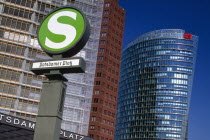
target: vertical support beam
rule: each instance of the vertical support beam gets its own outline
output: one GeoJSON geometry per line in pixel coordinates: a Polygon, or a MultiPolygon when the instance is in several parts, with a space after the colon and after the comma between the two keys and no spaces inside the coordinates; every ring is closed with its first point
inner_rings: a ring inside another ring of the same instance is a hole
{"type": "Polygon", "coordinates": [[[40,102],[38,115],[36,120],[37,120],[34,137],[34,140],[59,140],[61,125],[63,108],[64,104],[65,95],[66,89],[66,85],[63,80],[51,80],[43,83],[43,87],[42,94],[40,102]]]}

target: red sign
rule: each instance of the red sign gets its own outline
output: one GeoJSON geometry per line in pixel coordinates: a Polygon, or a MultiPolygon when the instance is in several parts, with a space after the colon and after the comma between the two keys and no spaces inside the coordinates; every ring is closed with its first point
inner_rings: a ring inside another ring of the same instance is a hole
{"type": "Polygon", "coordinates": [[[186,33],[184,33],[184,38],[187,39],[192,39],[192,34],[186,33]]]}

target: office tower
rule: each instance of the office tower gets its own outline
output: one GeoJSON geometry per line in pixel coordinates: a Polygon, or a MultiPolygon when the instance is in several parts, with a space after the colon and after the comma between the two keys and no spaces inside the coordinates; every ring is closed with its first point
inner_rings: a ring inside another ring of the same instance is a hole
{"type": "Polygon", "coordinates": [[[89,129],[88,135],[93,138],[97,140],[114,140],[114,135],[116,111],[118,93],[118,89],[120,69],[121,52],[122,48],[122,43],[124,28],[125,12],[118,4],[118,0],[104,0],[104,4],[101,29],[100,42],[98,50],[97,65],[95,75],[94,88],[92,102],[90,118],[89,129]]]}
{"type": "Polygon", "coordinates": [[[88,131],[89,117],[93,90],[97,56],[98,50],[104,0],[1,0],[0,3],[0,70],[0,112],[11,115],[34,121],[37,115],[39,102],[41,91],[42,81],[47,79],[43,76],[35,76],[30,70],[30,65],[33,60],[50,59],[41,49],[38,43],[36,33],[40,23],[49,12],[58,7],[66,5],[74,6],[82,10],[89,20],[91,27],[91,35],[88,42],[81,52],[76,55],[81,56],[86,60],[86,74],[67,74],[66,77],[69,80],[66,84],[68,85],[63,115],[62,129],[81,134],[87,135],[88,131]]]}
{"type": "Polygon", "coordinates": [[[183,30],[177,29],[161,29],[163,30],[158,30],[147,33],[139,37],[130,43],[127,48],[123,51],[121,67],[120,82],[117,111],[117,118],[115,136],[116,140],[132,140],[136,139],[141,140],[184,140],[187,136],[188,117],[190,100],[193,76],[196,54],[198,39],[198,37],[187,33],[183,30]]]}

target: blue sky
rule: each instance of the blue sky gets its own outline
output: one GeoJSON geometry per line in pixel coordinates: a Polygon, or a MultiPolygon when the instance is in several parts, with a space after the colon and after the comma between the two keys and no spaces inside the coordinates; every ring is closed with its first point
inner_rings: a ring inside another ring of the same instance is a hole
{"type": "Polygon", "coordinates": [[[131,41],[142,34],[153,30],[170,28],[177,29],[184,29],[188,33],[190,33],[199,36],[199,43],[197,56],[195,73],[194,77],[193,90],[191,100],[189,119],[189,140],[210,140],[210,135],[209,137],[210,129],[210,0],[119,0],[119,5],[126,10],[126,20],[124,36],[124,47],[131,41]]]}

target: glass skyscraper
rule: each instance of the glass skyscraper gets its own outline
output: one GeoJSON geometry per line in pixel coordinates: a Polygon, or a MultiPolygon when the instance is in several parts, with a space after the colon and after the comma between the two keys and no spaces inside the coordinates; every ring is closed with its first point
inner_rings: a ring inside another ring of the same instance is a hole
{"type": "Polygon", "coordinates": [[[130,43],[127,48],[125,48],[122,55],[122,59],[120,79],[120,86],[118,98],[117,119],[115,135],[115,140],[132,140],[136,139],[141,140],[183,140],[187,139],[188,117],[192,85],[196,54],[198,39],[198,37],[191,34],[185,33],[185,31],[180,29],[161,29],[163,30],[158,30],[147,33],[139,37],[130,43]]]}
{"type": "Polygon", "coordinates": [[[82,10],[88,18],[91,28],[91,36],[85,47],[75,56],[80,56],[84,58],[86,62],[86,74],[70,74],[65,75],[68,80],[67,85],[67,91],[63,115],[62,129],[63,129],[81,134],[87,135],[88,131],[89,118],[91,105],[97,57],[99,42],[101,27],[103,7],[104,7],[104,0],[0,0],[0,112],[30,120],[35,121],[38,110],[39,101],[41,93],[42,81],[47,79],[43,76],[35,76],[30,70],[30,65],[33,60],[50,59],[41,49],[38,43],[36,33],[40,23],[50,11],[61,6],[67,5],[74,6],[82,10]]]}

